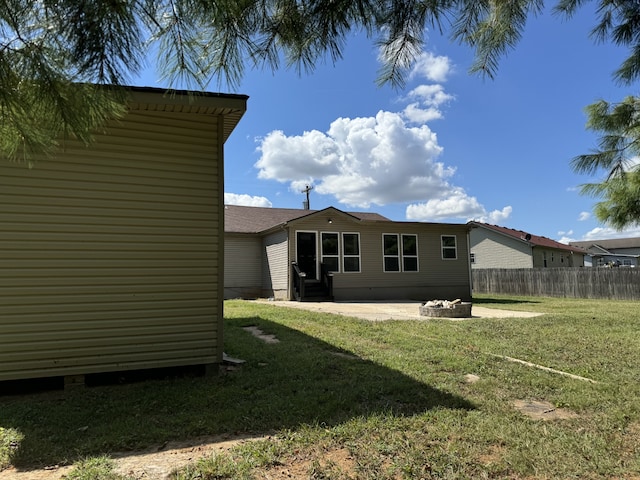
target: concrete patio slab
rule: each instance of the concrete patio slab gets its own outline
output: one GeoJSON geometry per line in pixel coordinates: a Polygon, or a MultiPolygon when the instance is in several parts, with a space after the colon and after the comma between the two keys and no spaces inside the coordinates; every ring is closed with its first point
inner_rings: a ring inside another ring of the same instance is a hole
{"type": "MultiPolygon", "coordinates": [[[[372,321],[395,320],[429,320],[430,317],[420,316],[419,309],[422,302],[412,301],[378,301],[346,302],[321,302],[269,301],[260,299],[254,301],[282,307],[296,308],[311,311],[354,317],[372,321]]],[[[472,305],[472,318],[529,318],[544,315],[541,313],[494,309],[472,305]]],[[[468,318],[444,318],[439,318],[454,321],[461,321],[468,320],[468,318]]]]}

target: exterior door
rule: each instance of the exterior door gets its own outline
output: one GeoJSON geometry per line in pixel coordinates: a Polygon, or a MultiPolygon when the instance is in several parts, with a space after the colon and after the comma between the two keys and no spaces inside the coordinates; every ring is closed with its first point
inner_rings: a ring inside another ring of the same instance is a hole
{"type": "Polygon", "coordinates": [[[306,273],[308,279],[317,279],[317,236],[316,232],[304,232],[300,231],[296,233],[296,260],[301,271],[306,273]]]}

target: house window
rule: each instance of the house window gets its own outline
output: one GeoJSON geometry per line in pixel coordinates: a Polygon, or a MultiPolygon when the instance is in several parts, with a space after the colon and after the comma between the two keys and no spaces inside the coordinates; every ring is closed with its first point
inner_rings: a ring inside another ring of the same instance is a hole
{"type": "Polygon", "coordinates": [[[402,257],[403,271],[408,272],[417,272],[418,270],[417,235],[411,234],[402,234],[402,257]]]}
{"type": "Polygon", "coordinates": [[[475,263],[475,253],[471,252],[473,253],[470,253],[470,263],[473,264],[475,263]]]}
{"type": "Polygon", "coordinates": [[[339,246],[338,233],[326,232],[321,233],[321,262],[326,265],[330,272],[340,272],[339,265],[340,264],[339,257],[339,246]]]}
{"type": "Polygon", "coordinates": [[[343,272],[360,272],[360,256],[359,233],[342,233],[343,259],[343,272]]]}
{"type": "Polygon", "coordinates": [[[383,254],[384,272],[400,272],[399,247],[399,234],[383,234],[383,254]]]}
{"type": "Polygon", "coordinates": [[[456,236],[447,236],[441,236],[442,252],[442,259],[457,259],[457,253],[456,236]]]}
{"type": "Polygon", "coordinates": [[[383,234],[383,264],[384,272],[397,272],[401,271],[408,272],[417,272],[419,269],[418,263],[417,240],[417,235],[413,234],[383,234]]]}

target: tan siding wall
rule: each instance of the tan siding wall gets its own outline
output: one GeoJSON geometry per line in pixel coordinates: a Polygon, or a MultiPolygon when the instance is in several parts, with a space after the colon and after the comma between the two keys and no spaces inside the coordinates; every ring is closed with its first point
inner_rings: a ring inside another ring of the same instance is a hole
{"type": "Polygon", "coordinates": [[[546,268],[577,267],[584,266],[584,259],[583,255],[576,254],[572,255],[568,252],[542,247],[534,247],[533,251],[534,257],[534,268],[546,268]],[[545,260],[545,254],[546,256],[546,263],[545,260]]]}
{"type": "Polygon", "coordinates": [[[262,240],[256,236],[243,236],[226,234],[225,239],[225,269],[224,284],[225,298],[255,298],[263,295],[262,281],[263,277],[262,268],[263,264],[262,247],[262,240]]]}
{"type": "Polygon", "coordinates": [[[533,262],[531,248],[528,244],[489,231],[483,228],[473,228],[470,233],[471,245],[471,251],[475,256],[475,261],[471,268],[533,268],[533,262]]]}
{"type": "Polygon", "coordinates": [[[0,380],[140,368],[215,362],[220,357],[218,256],[222,250],[222,238],[217,234],[220,211],[217,199],[221,196],[217,162],[219,158],[217,118],[182,114],[134,113],[109,128],[110,136],[100,135],[90,150],[74,142],[66,142],[64,151],[54,160],[42,159],[31,169],[2,162],[0,172],[0,380]]]}
{"type": "MultiPolygon", "coordinates": [[[[296,230],[308,230],[322,232],[360,232],[361,256],[361,273],[334,273],[334,294],[337,300],[356,299],[380,299],[407,298],[424,299],[460,297],[468,300],[471,295],[467,240],[467,227],[462,225],[399,223],[393,222],[363,223],[328,212],[324,215],[318,215],[295,222],[292,228],[291,239],[296,230]],[[419,272],[383,272],[382,237],[383,233],[418,234],[419,272]],[[457,260],[442,260],[441,238],[443,234],[457,236],[457,260]]],[[[295,245],[293,241],[288,251],[292,259],[295,258],[295,245]]]]}
{"type": "Polygon", "coordinates": [[[289,244],[286,231],[282,230],[266,236],[263,240],[264,255],[263,276],[263,284],[265,295],[279,299],[284,299],[288,298],[289,273],[289,267],[290,263],[287,255],[289,244]]]}

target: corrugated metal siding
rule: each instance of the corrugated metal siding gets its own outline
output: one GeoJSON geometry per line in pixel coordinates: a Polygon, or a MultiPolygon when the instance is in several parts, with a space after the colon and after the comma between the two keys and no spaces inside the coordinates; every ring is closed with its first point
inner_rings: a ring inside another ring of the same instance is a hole
{"type": "Polygon", "coordinates": [[[289,244],[286,231],[282,230],[271,234],[263,238],[263,247],[265,252],[263,270],[263,284],[266,294],[278,298],[286,298],[288,290],[289,268],[290,263],[287,254],[289,244]]]}
{"type": "Polygon", "coordinates": [[[133,113],[108,128],[109,135],[99,135],[90,150],[70,140],[56,159],[42,159],[32,169],[0,163],[0,380],[216,362],[219,357],[219,275],[217,257],[223,248],[218,234],[220,185],[218,179],[219,143],[218,117],[160,113],[133,113]]]}
{"type": "MultiPolygon", "coordinates": [[[[376,223],[353,221],[347,217],[334,215],[329,213],[292,222],[292,231],[303,230],[322,232],[360,232],[361,273],[334,273],[334,293],[337,300],[356,299],[374,299],[411,298],[432,299],[432,295],[469,298],[471,292],[469,264],[469,255],[467,243],[467,229],[466,225],[423,224],[396,222],[384,222],[376,223]],[[383,272],[382,233],[414,234],[418,235],[418,250],[419,272],[383,272]],[[455,235],[457,239],[457,260],[442,260],[441,235],[455,235]]],[[[288,252],[295,259],[295,246],[293,241],[288,252]]]]}
{"type": "Polygon", "coordinates": [[[262,295],[262,283],[263,279],[262,268],[263,264],[262,243],[260,237],[247,235],[242,236],[226,234],[225,239],[224,258],[225,256],[224,281],[225,298],[252,298],[262,295]]]}
{"type": "Polygon", "coordinates": [[[533,266],[531,247],[527,244],[490,231],[483,228],[473,228],[470,234],[471,248],[471,252],[474,253],[475,261],[471,268],[532,268],[533,266]]]}

